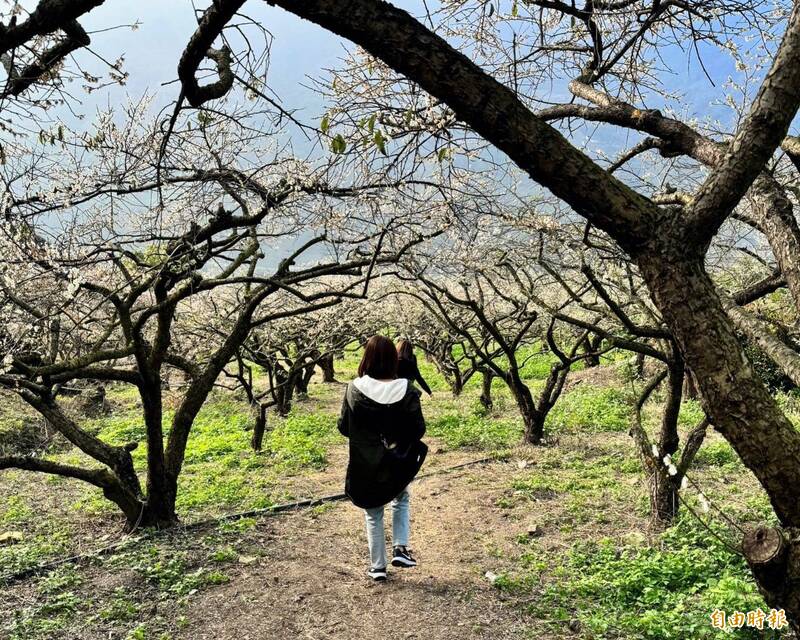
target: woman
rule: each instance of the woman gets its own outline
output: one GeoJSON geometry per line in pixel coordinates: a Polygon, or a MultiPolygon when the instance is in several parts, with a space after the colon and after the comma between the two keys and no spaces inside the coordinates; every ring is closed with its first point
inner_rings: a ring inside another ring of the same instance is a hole
{"type": "Polygon", "coordinates": [[[397,344],[398,359],[399,357],[397,378],[405,378],[413,382],[417,382],[419,385],[429,396],[432,395],[431,390],[419,371],[416,358],[413,351],[413,346],[410,340],[404,339],[397,344]]]}
{"type": "Polygon", "coordinates": [[[366,344],[357,377],[347,387],[338,424],[339,431],[349,439],[349,460],[344,491],[355,505],[364,509],[371,563],[367,574],[375,581],[387,580],[387,568],[383,518],[385,505],[391,501],[393,518],[392,526],[393,546],[392,566],[413,567],[417,563],[408,551],[409,517],[409,484],[417,474],[426,456],[427,446],[420,440],[426,431],[420,404],[420,392],[404,378],[397,378],[398,357],[394,344],[384,336],[373,336],[366,344]]]}

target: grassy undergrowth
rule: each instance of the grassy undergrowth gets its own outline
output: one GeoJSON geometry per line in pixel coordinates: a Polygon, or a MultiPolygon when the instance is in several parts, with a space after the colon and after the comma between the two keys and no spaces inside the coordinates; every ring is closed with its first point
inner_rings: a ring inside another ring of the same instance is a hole
{"type": "MultiPolygon", "coordinates": [[[[488,413],[479,407],[480,379],[470,380],[461,396],[454,399],[433,365],[420,356],[420,368],[435,394],[422,400],[433,452],[463,450],[465,459],[481,452],[513,452],[531,460],[518,469],[510,464],[504,486],[484,504],[507,515],[509,523],[532,517],[546,534],[541,538],[514,530],[500,531],[515,553],[502,555],[506,565],[495,586],[518,602],[535,630],[550,620],[555,634],[563,632],[565,619],[580,622],[575,637],[637,640],[752,638],[770,635],[714,634],[707,617],[714,608],[747,611],[763,604],[741,559],[695,522],[686,510],[675,528],[656,538],[646,531],[648,497],[641,466],[628,436],[630,388],[622,384],[596,384],[590,376],[570,386],[547,419],[546,430],[560,442],[555,446],[519,450],[523,427],[510,394],[501,380],[493,381],[494,407],[488,413]]],[[[233,566],[249,562],[254,550],[239,548],[240,534],[255,523],[246,519],[186,542],[191,548],[177,549],[155,543],[136,544],[94,565],[120,578],[99,593],[91,591],[90,568],[66,566],[33,582],[34,597],[0,623],[0,632],[15,640],[67,637],[83,624],[97,637],[146,640],[168,640],[181,628],[184,603],[230,580],[233,566]]],[[[309,481],[328,467],[334,450],[347,444],[335,428],[344,387],[314,383],[308,400],[297,402],[288,418],[271,416],[262,454],[249,451],[251,415],[245,401],[224,392],[214,393],[202,410],[192,430],[179,489],[178,510],[184,520],[261,507],[291,499],[290,477],[309,481]]],[[[18,545],[0,546],[0,574],[18,570],[118,537],[119,516],[98,490],[78,482],[15,471],[0,475],[0,531],[20,531],[24,537],[18,545]]],[[[737,521],[770,521],[770,505],[727,442],[712,433],[698,454],[690,476],[737,521]]],[[[115,387],[108,392],[113,413],[83,422],[98,436],[111,444],[141,443],[133,455],[138,471],[145,470],[144,430],[135,391],[115,387]]],[[[552,364],[550,355],[530,352],[524,369],[535,394],[552,364]]],[[[698,402],[686,401],[679,420],[684,434],[703,417],[698,402]]],[[[338,381],[354,378],[359,354],[353,351],[336,363],[338,381]]],[[[795,397],[785,393],[778,400],[799,425],[800,407],[795,397]]],[[[56,450],[51,455],[62,462],[87,464],[74,450],[56,450]]],[[[645,426],[658,428],[658,394],[645,413],[645,426]]],[[[16,412],[4,408],[0,415],[9,430],[24,423],[16,412]]],[[[173,415],[168,408],[165,427],[173,415]]]]}
{"type": "Polygon", "coordinates": [[[522,437],[523,429],[521,420],[497,418],[475,415],[460,415],[456,413],[448,413],[429,420],[427,426],[427,434],[432,437],[439,438],[449,448],[454,449],[467,447],[488,450],[495,450],[507,448],[519,442],[522,437]]]}
{"type": "Polygon", "coordinates": [[[628,430],[630,422],[630,410],[624,391],[609,387],[600,388],[582,384],[560,398],[549,414],[546,423],[546,428],[556,432],[561,431],[578,431],[599,432],[608,431],[615,432],[628,430]]]}
{"type": "Polygon", "coordinates": [[[715,610],[748,612],[760,608],[768,613],[769,609],[758,593],[742,557],[723,544],[717,536],[687,515],[658,538],[652,546],[624,544],[608,538],[576,543],[552,567],[541,559],[546,556],[533,540],[519,558],[517,571],[498,580],[496,586],[507,593],[528,595],[539,588],[534,603],[525,606],[531,615],[552,620],[557,627],[568,621],[576,620],[589,638],[641,638],[649,640],[747,638],[781,638],[779,631],[742,628],[732,633],[715,629],[710,624],[710,613],[715,610]],[[546,570],[559,579],[540,588],[540,580],[546,570]]]}
{"type": "Polygon", "coordinates": [[[134,540],[113,555],[97,558],[88,568],[66,563],[37,581],[35,588],[35,598],[31,604],[17,608],[6,617],[0,630],[8,640],[51,640],[55,638],[71,638],[69,629],[80,628],[81,637],[105,637],[129,640],[171,640],[174,632],[189,623],[183,612],[191,599],[198,597],[206,590],[230,582],[229,570],[238,564],[255,562],[258,556],[242,554],[238,548],[241,534],[255,526],[255,520],[244,519],[217,528],[199,537],[177,536],[173,538],[138,541],[134,540]],[[108,571],[118,579],[86,593],[87,572],[94,570],[108,571]]]}
{"type": "Polygon", "coordinates": [[[640,464],[622,439],[604,441],[595,439],[590,447],[561,451],[554,449],[542,452],[533,467],[516,473],[496,504],[514,518],[532,518],[538,527],[536,536],[524,532],[516,536],[516,551],[494,585],[537,619],[548,620],[555,632],[568,626],[586,638],[614,638],[658,640],[704,640],[774,638],[785,637],[773,629],[742,628],[723,632],[711,627],[710,614],[717,609],[727,612],[770,611],[755,587],[743,557],[734,549],[740,534],[731,523],[744,528],[756,523],[776,524],[767,497],[747,475],[729,445],[717,436],[710,436],[691,474],[694,485],[683,493],[686,501],[674,526],[657,536],[647,529],[649,503],[640,464]],[[713,507],[707,512],[697,494],[699,486],[713,507]]]}

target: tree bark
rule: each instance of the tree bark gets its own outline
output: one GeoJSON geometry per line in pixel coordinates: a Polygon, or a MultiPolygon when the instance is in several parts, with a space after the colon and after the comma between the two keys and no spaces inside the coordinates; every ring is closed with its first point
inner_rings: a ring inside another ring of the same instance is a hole
{"type": "Polygon", "coordinates": [[[160,377],[143,377],[139,386],[143,407],[143,414],[147,436],[147,476],[145,513],[137,514],[137,519],[141,518],[140,526],[152,526],[165,527],[178,521],[175,511],[175,504],[177,493],[177,476],[171,477],[167,471],[163,443],[163,392],[160,377]]]}
{"type": "Polygon", "coordinates": [[[679,509],[678,487],[663,465],[656,465],[650,477],[650,485],[651,525],[654,529],[659,530],[669,527],[678,513],[679,509]]]}
{"type": "Polygon", "coordinates": [[[685,378],[683,390],[683,396],[688,399],[695,400],[699,399],[699,394],[696,382],[693,375],[691,371],[687,369],[685,374],[685,378]]]}
{"type": "Polygon", "coordinates": [[[284,417],[288,415],[291,409],[296,381],[296,376],[289,374],[280,368],[276,368],[275,376],[277,385],[275,391],[276,408],[279,415],[284,417]]]}
{"type": "Polygon", "coordinates": [[[506,382],[516,402],[522,418],[525,429],[524,437],[525,443],[536,445],[541,444],[543,437],[545,416],[538,411],[529,388],[524,383],[517,372],[513,370],[506,375],[506,382]]]}
{"type": "Polygon", "coordinates": [[[778,337],[772,333],[767,323],[735,304],[729,299],[724,299],[723,303],[729,317],[736,327],[742,331],[748,339],[774,361],[795,385],[800,385],[800,355],[778,337]]]}
{"type": "Polygon", "coordinates": [[[635,358],[635,368],[634,370],[636,378],[640,380],[644,378],[645,364],[646,357],[644,353],[637,352],[635,358]]]}
{"type": "Polygon", "coordinates": [[[312,362],[312,363],[300,369],[295,376],[295,386],[298,395],[298,399],[308,399],[308,388],[310,381],[313,376],[316,364],[312,362]]]}
{"type": "Polygon", "coordinates": [[[455,370],[451,370],[449,375],[445,376],[451,391],[453,397],[459,397],[463,391],[464,385],[463,378],[457,366],[455,370]]]}
{"type": "Polygon", "coordinates": [[[251,442],[252,449],[257,452],[262,451],[263,439],[266,429],[267,423],[267,408],[262,405],[258,405],[257,408],[256,420],[254,426],[251,442]]]}
{"type": "Polygon", "coordinates": [[[324,355],[320,358],[318,363],[322,373],[322,379],[323,383],[336,383],[335,377],[334,356],[332,352],[324,355]]]}
{"type": "Polygon", "coordinates": [[[685,373],[685,368],[681,356],[672,349],[672,359],[668,366],[667,393],[662,414],[661,425],[658,441],[659,450],[662,457],[666,455],[672,456],[677,452],[679,445],[678,422],[682,398],[682,390],[685,373]]]}
{"type": "Polygon", "coordinates": [[[800,436],[780,410],[747,360],[718,294],[700,259],[666,259],[664,250],[638,256],[639,266],[656,303],[679,346],[687,365],[693,372],[701,392],[703,407],[710,421],[734,448],[744,463],[756,476],[769,495],[773,507],[781,522],[787,526],[797,526],[800,522],[800,504],[797,500],[796,487],[800,485],[800,436]]]}
{"type": "Polygon", "coordinates": [[[175,508],[175,504],[177,491],[175,490],[155,496],[148,496],[147,500],[142,506],[134,521],[128,516],[127,528],[130,530],[141,527],[152,527],[160,529],[164,529],[173,527],[177,525],[179,521],[175,508]]]}
{"type": "Polygon", "coordinates": [[[742,541],[742,551],[755,578],[761,593],[770,607],[785,610],[789,623],[796,634],[800,633],[800,591],[800,531],[796,528],[760,527],[747,532],[742,541]]]}
{"type": "Polygon", "coordinates": [[[493,408],[492,392],[492,382],[494,378],[494,374],[488,369],[481,369],[482,381],[482,391],[479,399],[481,404],[487,412],[493,408]]]}
{"type": "Polygon", "coordinates": [[[523,413],[523,420],[525,427],[525,442],[532,445],[537,445],[542,444],[546,415],[537,410],[535,407],[529,407],[526,405],[525,409],[520,408],[523,413]]]}
{"type": "Polygon", "coordinates": [[[663,458],[668,455],[672,457],[677,452],[679,445],[678,420],[682,397],[682,390],[685,373],[683,361],[678,353],[674,353],[673,348],[672,359],[668,366],[667,393],[662,414],[661,426],[658,438],[659,458],[651,471],[650,480],[651,522],[656,529],[670,526],[678,513],[679,507],[678,495],[680,478],[677,473],[671,476],[666,465],[663,464],[663,458]]]}
{"type": "Polygon", "coordinates": [[[587,335],[584,339],[582,343],[583,352],[586,354],[583,360],[586,368],[592,368],[600,366],[600,358],[596,352],[600,347],[603,340],[602,336],[597,335],[593,337],[587,335]]]}

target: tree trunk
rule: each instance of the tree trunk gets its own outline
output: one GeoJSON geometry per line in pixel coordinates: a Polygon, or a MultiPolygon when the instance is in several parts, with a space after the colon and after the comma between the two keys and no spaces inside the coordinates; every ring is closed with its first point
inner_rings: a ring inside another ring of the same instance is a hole
{"type": "Polygon", "coordinates": [[[773,508],[784,526],[800,526],[800,503],[797,499],[796,487],[800,485],[800,436],[779,408],[747,360],[712,282],[706,273],[701,259],[694,261],[684,258],[668,259],[662,250],[651,256],[641,255],[637,260],[656,304],[679,345],[687,365],[695,375],[701,394],[703,407],[710,421],[733,447],[744,463],[756,476],[769,495],[773,508]]]}
{"type": "Polygon", "coordinates": [[[742,551],[757,582],[759,590],[771,608],[784,610],[794,632],[800,635],[800,593],[800,530],[796,528],[759,527],[746,533],[742,541],[742,551]]]}
{"type": "Polygon", "coordinates": [[[463,390],[464,384],[463,379],[461,375],[459,370],[454,371],[456,372],[451,372],[451,375],[447,377],[447,381],[450,387],[453,397],[459,397],[463,390]]]}
{"type": "Polygon", "coordinates": [[[492,382],[495,375],[488,369],[481,370],[482,380],[482,392],[479,399],[484,409],[488,411],[492,409],[493,405],[492,394],[492,382]]]}
{"type": "Polygon", "coordinates": [[[541,422],[542,431],[547,416],[559,398],[563,390],[565,382],[570,370],[571,364],[562,362],[560,365],[553,365],[543,386],[539,394],[538,401],[533,404],[537,407],[538,420],[541,422]]]}
{"type": "Polygon", "coordinates": [[[670,349],[673,351],[668,373],[667,386],[667,392],[662,415],[660,432],[658,438],[658,447],[661,456],[673,455],[677,452],[679,445],[678,421],[682,399],[682,390],[685,374],[685,369],[683,361],[679,353],[674,349],[670,349]]]}
{"type": "Polygon", "coordinates": [[[546,415],[541,413],[533,407],[527,407],[524,409],[520,408],[523,413],[523,419],[525,427],[525,433],[524,438],[526,443],[534,445],[541,444],[543,439],[545,421],[546,415]]]}
{"type": "Polygon", "coordinates": [[[644,378],[645,362],[646,355],[637,351],[635,358],[635,374],[636,378],[640,380],[644,378]]]}
{"type": "Polygon", "coordinates": [[[256,420],[254,426],[251,442],[252,449],[257,452],[262,451],[263,439],[267,424],[267,408],[260,404],[257,408],[256,420]]]}
{"type": "Polygon", "coordinates": [[[525,427],[524,439],[526,443],[536,445],[541,443],[543,436],[545,419],[546,415],[538,411],[529,388],[524,384],[519,376],[518,372],[512,371],[507,374],[506,378],[506,382],[515,399],[525,427]]]}
{"type": "Polygon", "coordinates": [[[315,367],[315,363],[312,363],[302,368],[295,374],[295,381],[294,388],[297,390],[298,400],[304,400],[308,398],[308,388],[310,381],[313,376],[315,367]]]}
{"type": "Polygon", "coordinates": [[[702,261],[667,260],[662,253],[654,256],[639,256],[638,262],[657,306],[678,343],[687,365],[695,375],[703,407],[710,421],[733,447],[743,462],[755,475],[769,496],[772,506],[788,536],[781,542],[764,532],[753,540],[745,536],[743,548],[757,583],[770,606],[784,610],[794,629],[800,631],[800,542],[797,534],[800,523],[800,503],[795,489],[800,485],[800,435],[781,411],[748,361],[712,282],[706,273],[702,261]],[[780,545],[787,545],[787,551],[781,551],[780,545]],[[769,547],[765,552],[760,548],[765,545],[769,547]]]}
{"type": "Polygon", "coordinates": [[[453,360],[451,351],[452,347],[448,347],[447,349],[440,352],[432,353],[426,353],[433,361],[437,369],[442,375],[450,388],[453,397],[458,397],[464,389],[464,380],[460,369],[457,363],[453,360]]]}
{"type": "Polygon", "coordinates": [[[333,353],[327,353],[321,357],[318,363],[322,373],[323,383],[336,383],[335,377],[334,358],[333,353]]]}
{"type": "Polygon", "coordinates": [[[175,509],[175,496],[174,493],[169,496],[148,497],[148,499],[144,506],[141,518],[137,518],[136,522],[132,524],[130,518],[128,518],[128,526],[129,530],[140,527],[152,527],[160,529],[170,528],[176,526],[179,522],[175,509]]]}
{"type": "Polygon", "coordinates": [[[276,379],[277,385],[275,391],[276,408],[279,415],[284,416],[288,415],[291,409],[296,381],[296,375],[289,375],[281,369],[276,369],[276,379]]]}
{"type": "Polygon", "coordinates": [[[678,429],[678,420],[682,397],[682,388],[685,376],[685,368],[682,358],[673,347],[669,366],[667,385],[667,392],[662,415],[660,431],[658,435],[658,459],[643,466],[649,475],[651,512],[651,522],[655,529],[662,529],[670,526],[678,512],[679,506],[678,495],[680,479],[677,474],[670,476],[667,467],[663,463],[663,458],[668,455],[672,458],[676,453],[680,443],[678,429]]]}
{"type": "Polygon", "coordinates": [[[661,530],[670,526],[678,513],[679,507],[678,487],[668,474],[665,466],[660,464],[650,473],[649,483],[650,487],[651,524],[656,530],[661,530]]]}
{"type": "Polygon", "coordinates": [[[699,394],[695,380],[691,371],[687,369],[685,376],[685,380],[683,390],[683,396],[688,399],[695,400],[699,399],[699,394]]]}
{"type": "Polygon", "coordinates": [[[141,515],[137,519],[137,526],[144,527],[169,528],[179,523],[175,508],[178,488],[177,477],[176,473],[166,472],[164,482],[157,485],[148,492],[141,515]]]}
{"type": "Polygon", "coordinates": [[[140,526],[151,526],[144,523],[146,507],[146,503],[128,487],[123,485],[118,478],[114,478],[114,481],[107,486],[102,488],[105,498],[116,504],[124,514],[126,520],[125,531],[129,532],[140,526]]]}
{"type": "Polygon", "coordinates": [[[534,408],[528,408],[522,416],[525,424],[525,441],[529,444],[541,444],[544,437],[544,420],[546,416],[540,413],[534,408]]]}
{"type": "Polygon", "coordinates": [[[105,497],[116,504],[124,514],[126,519],[125,531],[129,532],[143,527],[169,528],[178,524],[178,519],[175,509],[175,502],[177,491],[177,484],[170,485],[163,491],[156,492],[144,498],[140,492],[138,478],[134,485],[116,470],[114,474],[109,471],[107,475],[107,481],[103,483],[103,492],[105,497]]]}
{"type": "Polygon", "coordinates": [[[126,511],[129,527],[146,526],[166,527],[177,522],[175,511],[175,499],[177,491],[177,479],[171,482],[168,475],[163,444],[163,402],[161,380],[157,377],[144,378],[139,388],[143,406],[143,415],[147,433],[147,469],[146,502],[139,510],[135,520],[131,521],[131,515],[126,511]]]}
{"type": "Polygon", "coordinates": [[[584,353],[587,354],[583,359],[586,368],[592,368],[600,365],[600,357],[596,353],[602,344],[603,336],[594,336],[593,338],[587,335],[582,342],[582,348],[584,353]]]}

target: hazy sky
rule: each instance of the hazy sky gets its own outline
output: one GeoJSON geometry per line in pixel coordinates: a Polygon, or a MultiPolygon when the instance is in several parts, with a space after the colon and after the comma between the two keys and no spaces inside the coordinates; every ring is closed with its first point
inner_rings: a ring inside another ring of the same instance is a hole
{"type": "MultiPolygon", "coordinates": [[[[195,27],[195,13],[189,0],[108,0],[80,20],[92,36],[92,49],[109,60],[125,55],[124,69],[130,74],[126,87],[112,86],[86,96],[76,82],[69,89],[84,103],[74,108],[87,116],[85,126],[89,126],[95,109],[125,102],[129,97],[135,100],[147,92],[156,95],[156,110],[176,100],[180,88],[175,81],[178,60],[195,27]],[[136,32],[126,27],[103,32],[113,25],[127,25],[135,22],[141,23],[136,32]]],[[[325,68],[335,67],[352,44],[317,26],[257,0],[250,0],[244,7],[244,13],[268,29],[273,36],[267,85],[280,99],[285,108],[296,111],[298,119],[310,124],[318,124],[324,109],[321,97],[309,88],[309,77],[319,77],[325,68]]],[[[688,106],[679,116],[686,118],[710,116],[728,122],[732,112],[720,104],[725,94],[721,87],[730,74],[736,74],[732,58],[706,45],[700,45],[706,70],[717,87],[712,84],[692,51],[687,54],[675,47],[658,51],[665,63],[673,69],[673,75],[663,74],[662,78],[667,89],[684,95],[688,106]]],[[[610,155],[639,138],[640,134],[603,126],[596,130],[592,124],[583,131],[592,135],[592,146],[603,147],[610,155]]],[[[81,66],[96,75],[106,75],[107,67],[86,50],[74,54],[81,66]]],[[[566,87],[568,77],[557,81],[553,94],[544,98],[570,100],[566,87]]],[[[406,0],[394,3],[418,15],[422,12],[422,1],[406,0]]],[[[302,154],[306,145],[300,136],[293,136],[295,152],[302,154]]],[[[636,106],[663,107],[659,99],[648,104],[641,103],[636,106]]],[[[197,0],[197,6],[203,10],[211,0],[197,0]]],[[[32,9],[38,0],[26,0],[23,4],[32,9]]],[[[571,136],[574,143],[581,145],[582,136],[571,136]]],[[[61,117],[73,124],[65,111],[61,117]]],[[[436,2],[429,0],[428,5],[435,8],[436,2]]]]}
{"type": "MultiPolygon", "coordinates": [[[[108,0],[80,20],[92,37],[92,49],[110,61],[125,54],[124,69],[130,74],[126,87],[112,86],[86,96],[76,82],[69,89],[84,103],[74,106],[75,111],[87,117],[78,128],[89,127],[96,109],[125,102],[129,97],[135,101],[145,93],[155,94],[156,110],[172,102],[178,97],[179,87],[175,81],[178,60],[196,25],[195,13],[189,0],[108,0]],[[135,32],[128,27],[105,30],[116,25],[129,25],[136,22],[140,25],[135,32]]],[[[335,67],[351,44],[314,25],[257,0],[251,0],[244,6],[244,13],[264,26],[273,35],[267,84],[287,109],[297,110],[298,119],[317,125],[325,108],[319,95],[309,88],[309,76],[318,77],[325,68],[335,67]]],[[[735,70],[731,58],[709,47],[701,48],[707,71],[718,87],[712,85],[695,56],[675,49],[660,51],[666,63],[672,67],[674,74],[665,78],[666,87],[687,96],[688,109],[681,117],[713,115],[725,121],[730,118],[730,111],[723,107],[710,105],[724,95],[720,87],[735,70]]],[[[582,132],[592,135],[591,150],[602,148],[611,158],[640,138],[641,134],[614,128],[589,125],[582,132]]],[[[82,67],[95,75],[105,75],[108,68],[88,51],[80,51],[74,55],[82,67]]],[[[396,4],[416,14],[421,13],[421,1],[407,0],[396,4]]],[[[558,81],[553,97],[568,99],[565,78],[558,81]]],[[[298,135],[293,141],[294,151],[302,154],[306,144],[298,135]]],[[[570,137],[579,146],[584,140],[580,133],[570,137]]],[[[211,0],[196,0],[200,9],[206,8],[211,0]]],[[[38,0],[25,0],[26,7],[33,8],[38,0]]],[[[65,110],[61,115],[67,122],[72,120],[65,110]]],[[[657,102],[646,107],[662,106],[657,102]]]]}
{"type": "MultiPolygon", "coordinates": [[[[194,29],[195,19],[191,3],[187,0],[139,0],[135,2],[109,0],[80,20],[88,32],[119,25],[141,22],[137,31],[126,28],[92,34],[92,48],[110,60],[125,53],[125,69],[131,74],[126,87],[112,87],[89,96],[75,88],[84,103],[83,111],[89,115],[96,105],[123,102],[127,94],[136,99],[147,91],[157,94],[159,107],[174,100],[178,93],[178,84],[160,86],[176,78],[176,67],[181,53],[194,29]]],[[[259,1],[253,0],[245,5],[244,12],[264,25],[274,36],[267,80],[271,89],[280,96],[288,108],[302,108],[302,118],[311,121],[319,117],[323,109],[319,97],[312,91],[302,86],[308,84],[306,77],[318,75],[323,68],[334,66],[350,44],[319,27],[259,1]]],[[[685,55],[676,51],[666,53],[666,58],[675,69],[674,88],[690,95],[694,112],[703,113],[719,90],[712,87],[696,60],[688,61],[685,55]]],[[[720,85],[733,70],[731,59],[718,53],[710,53],[703,58],[713,79],[720,85]]],[[[101,72],[105,66],[87,52],[79,52],[76,59],[92,72],[101,72]]],[[[394,2],[414,13],[419,13],[421,2],[394,2]]],[[[37,0],[27,0],[22,4],[32,8],[37,0]]],[[[208,0],[198,0],[198,8],[205,8],[208,0]]]]}
{"type": "MultiPolygon", "coordinates": [[[[106,28],[111,25],[141,22],[137,31],[126,28],[91,35],[94,49],[112,60],[122,53],[126,53],[124,69],[131,75],[125,88],[115,87],[99,92],[84,100],[87,109],[93,104],[119,101],[127,94],[135,98],[148,91],[157,94],[159,106],[176,99],[179,88],[177,83],[160,86],[175,79],[178,60],[196,25],[191,3],[186,0],[140,0],[136,2],[108,1],[80,20],[88,31],[106,28]]],[[[301,85],[306,83],[306,75],[316,75],[325,65],[330,66],[343,54],[346,43],[324,30],[261,2],[252,2],[245,6],[247,15],[259,20],[275,37],[270,59],[269,86],[293,108],[303,107],[308,118],[320,116],[321,108],[319,98],[301,85]]],[[[103,69],[103,65],[84,52],[80,59],[99,71],[103,69]]],[[[208,3],[200,2],[198,6],[203,7],[208,3]]]]}

